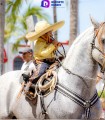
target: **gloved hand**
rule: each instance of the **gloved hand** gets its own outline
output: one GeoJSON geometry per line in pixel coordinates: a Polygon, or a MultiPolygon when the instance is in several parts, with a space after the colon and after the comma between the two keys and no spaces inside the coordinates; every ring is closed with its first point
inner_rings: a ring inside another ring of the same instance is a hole
{"type": "Polygon", "coordinates": [[[22,74],[23,78],[23,80],[27,83],[29,80],[30,76],[25,74],[22,74]]]}

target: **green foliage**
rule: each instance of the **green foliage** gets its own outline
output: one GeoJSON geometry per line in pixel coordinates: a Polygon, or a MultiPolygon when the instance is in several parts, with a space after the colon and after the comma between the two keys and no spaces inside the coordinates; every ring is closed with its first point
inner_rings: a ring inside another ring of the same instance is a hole
{"type": "Polygon", "coordinates": [[[14,52],[14,50],[16,51],[17,50],[20,43],[20,41],[25,40],[25,37],[23,37],[27,32],[27,27],[28,29],[26,22],[27,17],[31,15],[36,15],[38,19],[43,19],[47,20],[47,16],[48,17],[45,13],[44,14],[41,8],[39,7],[32,6],[33,3],[31,1],[28,5],[28,2],[26,2],[26,6],[28,7],[23,7],[23,6],[25,3],[25,1],[21,0],[6,0],[6,17],[5,22],[6,20],[5,25],[5,39],[4,43],[5,42],[9,41],[11,37],[14,37],[14,40],[15,42],[12,49],[14,52]],[[25,10],[22,8],[26,8],[25,10]],[[16,34],[17,32],[17,36],[16,34]]]}
{"type": "Polygon", "coordinates": [[[25,39],[25,36],[21,36],[23,37],[18,38],[14,44],[13,43],[12,50],[13,52],[17,51],[21,41],[25,39]]]}
{"type": "MultiPolygon", "coordinates": [[[[6,17],[10,17],[8,18],[11,19],[13,24],[17,23],[16,22],[16,19],[19,12],[19,8],[20,8],[23,2],[23,0],[8,0],[6,3],[6,17]]],[[[9,22],[10,22],[10,21],[9,20],[9,22]]]]}
{"type": "Polygon", "coordinates": [[[6,6],[6,12],[7,14],[10,10],[13,4],[13,2],[9,0],[7,1],[6,2],[8,6],[6,6]]]}
{"type": "Polygon", "coordinates": [[[101,98],[105,98],[105,91],[104,89],[103,94],[102,91],[98,91],[98,96],[100,96],[101,95],[101,98]],[[102,93],[102,95],[101,94],[102,93]]]}

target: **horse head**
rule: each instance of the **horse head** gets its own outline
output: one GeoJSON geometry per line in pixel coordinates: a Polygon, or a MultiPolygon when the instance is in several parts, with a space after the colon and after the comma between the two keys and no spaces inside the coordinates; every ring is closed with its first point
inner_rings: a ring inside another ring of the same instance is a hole
{"type": "Polygon", "coordinates": [[[94,37],[92,43],[92,57],[98,62],[101,67],[101,71],[104,72],[105,70],[105,52],[104,54],[105,50],[105,22],[100,23],[100,24],[91,17],[91,21],[94,27],[94,37]]]}

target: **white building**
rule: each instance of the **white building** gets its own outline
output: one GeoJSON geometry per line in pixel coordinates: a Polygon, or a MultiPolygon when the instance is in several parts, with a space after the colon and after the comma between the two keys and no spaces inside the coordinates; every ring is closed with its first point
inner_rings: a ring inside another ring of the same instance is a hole
{"type": "MultiPolygon", "coordinates": [[[[4,70],[3,68],[3,73],[9,72],[10,71],[17,70],[21,69],[22,63],[23,65],[23,60],[21,55],[19,53],[20,50],[23,50],[26,46],[27,45],[22,45],[19,47],[19,51],[16,52],[13,52],[12,49],[12,45],[14,44],[10,43],[6,43],[8,44],[5,44],[5,49],[7,61],[4,62],[4,67],[3,65],[4,70]]],[[[29,48],[29,45],[28,46],[29,48]]]]}

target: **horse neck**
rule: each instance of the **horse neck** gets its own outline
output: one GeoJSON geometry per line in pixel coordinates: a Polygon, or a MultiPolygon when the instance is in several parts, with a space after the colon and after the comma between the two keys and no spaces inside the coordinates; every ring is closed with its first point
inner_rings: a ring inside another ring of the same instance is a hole
{"type": "Polygon", "coordinates": [[[91,54],[92,50],[91,44],[93,39],[94,33],[93,35],[94,31],[93,33],[93,28],[90,28],[86,31],[75,40],[73,44],[69,50],[67,54],[67,56],[64,61],[63,66],[68,69],[72,72],[78,75],[85,77],[90,77],[87,79],[84,78],[84,82],[85,80],[89,88],[87,88],[83,81],[78,77],[77,76],[72,74],[68,74],[63,68],[64,67],[61,67],[58,73],[59,82],[62,83],[69,88],[75,91],[78,91],[78,94],[82,94],[80,95],[85,96],[87,91],[90,92],[90,95],[88,94],[90,96],[93,95],[93,92],[90,91],[95,91],[95,84],[96,86],[95,80],[89,79],[90,78],[96,79],[94,78],[96,78],[97,70],[97,66],[96,62],[94,62],[91,54]],[[84,89],[84,93],[83,95],[83,91],[84,89]]]}

